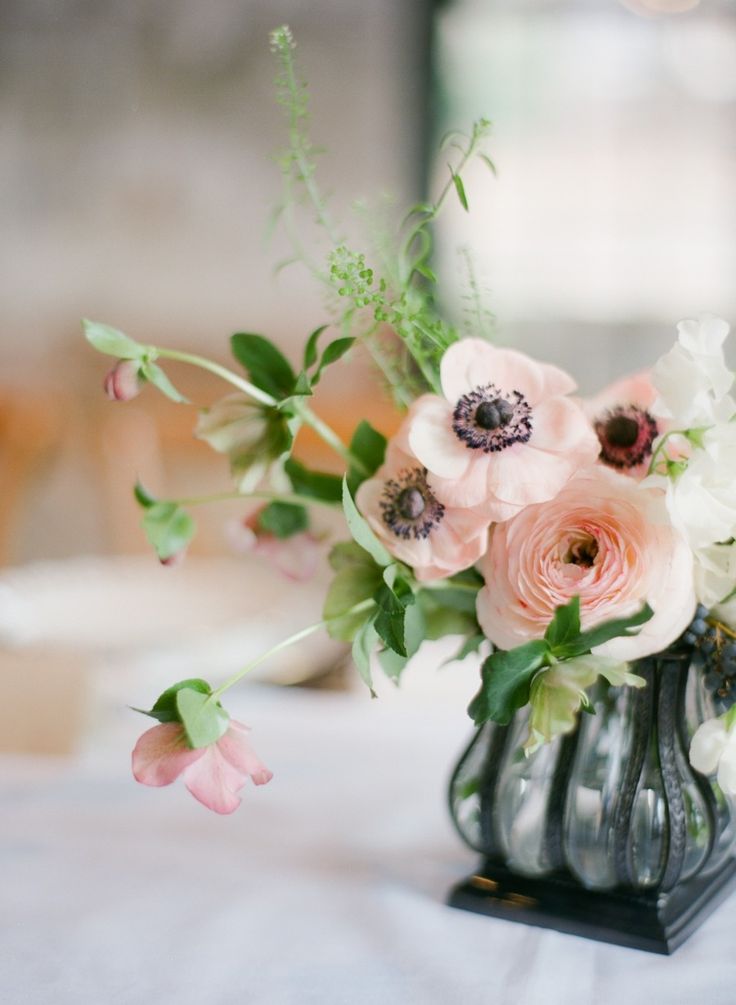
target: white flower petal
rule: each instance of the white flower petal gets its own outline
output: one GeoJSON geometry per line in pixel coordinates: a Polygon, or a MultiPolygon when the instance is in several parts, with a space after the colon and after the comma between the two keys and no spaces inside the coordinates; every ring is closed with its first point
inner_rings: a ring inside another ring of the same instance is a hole
{"type": "Polygon", "coordinates": [[[695,769],[705,775],[711,775],[716,772],[719,762],[728,742],[728,733],[722,720],[716,718],[707,721],[698,728],[692,739],[689,754],[690,762],[695,769]]]}

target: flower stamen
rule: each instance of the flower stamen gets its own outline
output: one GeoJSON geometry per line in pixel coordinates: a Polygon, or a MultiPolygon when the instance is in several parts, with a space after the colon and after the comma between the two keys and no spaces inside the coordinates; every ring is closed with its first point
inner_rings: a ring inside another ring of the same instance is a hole
{"type": "Polygon", "coordinates": [[[495,385],[490,383],[476,388],[458,400],[453,415],[453,429],[456,435],[469,449],[480,449],[485,453],[498,452],[515,443],[526,443],[532,434],[531,408],[522,394],[515,390],[507,394],[502,393],[495,385]]]}
{"type": "Polygon", "coordinates": [[[380,505],[383,515],[383,521],[396,536],[406,540],[426,539],[434,527],[438,526],[444,516],[445,508],[434,496],[428,486],[426,476],[426,469],[419,467],[401,470],[395,478],[390,479],[385,482],[380,505]]]}

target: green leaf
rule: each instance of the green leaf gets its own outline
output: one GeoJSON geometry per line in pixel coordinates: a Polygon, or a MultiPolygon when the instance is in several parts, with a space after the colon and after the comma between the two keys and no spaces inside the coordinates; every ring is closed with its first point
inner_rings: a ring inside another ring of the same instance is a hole
{"type": "Polygon", "coordinates": [[[489,656],[484,663],[481,671],[482,681],[481,688],[470,704],[468,711],[477,726],[491,719],[503,725],[508,724],[515,710],[526,704],[529,699],[531,682],[535,673],[546,664],[549,648],[545,640],[534,640],[506,652],[498,651],[489,656]]]}
{"type": "Polygon", "coordinates": [[[337,640],[351,642],[362,625],[376,616],[373,609],[346,616],[347,611],[363,601],[372,598],[382,584],[381,570],[366,551],[351,541],[337,544],[331,551],[329,560],[336,573],[327,592],[323,610],[323,618],[328,621],[327,630],[331,637],[337,640]]]}
{"type": "Polygon", "coordinates": [[[352,466],[348,473],[348,485],[353,495],[362,481],[374,474],[384,462],[387,444],[387,439],[368,422],[364,420],[357,426],[350,443],[350,451],[361,460],[367,473],[362,472],[352,466]]]}
{"type": "Polygon", "coordinates": [[[316,385],[320,380],[322,373],[325,368],[338,360],[351,348],[355,341],[355,337],[345,337],[334,340],[327,346],[322,355],[319,366],[312,379],[312,384],[316,385]]]}
{"type": "Polygon", "coordinates": [[[185,687],[206,694],[211,694],[211,686],[205,681],[201,679],[186,679],[175,684],[164,691],[158,698],[151,709],[147,711],[136,709],[144,714],[156,719],[161,723],[181,721],[176,702],[177,693],[185,687]]]}
{"type": "Polygon", "coordinates": [[[142,359],[145,355],[147,349],[122,332],[106,324],[85,319],[82,323],[85,337],[94,348],[101,353],[122,359],[130,359],[134,360],[142,359]]]}
{"type": "Polygon", "coordinates": [[[566,658],[581,655],[617,637],[632,635],[631,629],[635,629],[650,620],[654,612],[646,603],[640,611],[630,617],[610,620],[587,631],[581,633],[577,639],[567,644],[556,648],[553,654],[559,658],[566,658]]]}
{"type": "Polygon", "coordinates": [[[348,526],[354,540],[371,555],[381,567],[391,564],[392,559],[385,547],[381,543],[357,509],[347,484],[347,480],[343,478],[342,493],[343,508],[348,526]]]}
{"type": "Polygon", "coordinates": [[[468,211],[469,207],[463,183],[461,177],[453,171],[454,170],[450,167],[451,174],[459,201],[463,208],[468,211]]]}
{"type": "Polygon", "coordinates": [[[424,613],[419,604],[411,602],[406,606],[404,620],[404,636],[407,655],[410,659],[418,650],[427,637],[424,613]]]}
{"type": "Polygon", "coordinates": [[[171,400],[177,403],[188,403],[188,399],[185,397],[176,389],[160,366],[153,362],[146,360],[141,365],[140,371],[143,376],[148,381],[156,387],[167,397],[171,400]]]}
{"type": "Polygon", "coordinates": [[[212,696],[191,688],[183,688],[176,693],[176,706],[190,746],[194,748],[206,747],[216,742],[225,734],[229,725],[229,716],[218,702],[212,700],[212,696]]]}
{"type": "Polygon", "coordinates": [[[561,605],[557,607],[553,618],[545,632],[544,637],[555,653],[557,647],[561,647],[577,639],[580,634],[580,597],[576,595],[571,599],[567,605],[561,605]]]}
{"type": "MultiPolygon", "coordinates": [[[[459,609],[450,605],[445,606],[435,594],[439,591],[423,589],[417,593],[417,602],[424,613],[426,638],[431,639],[443,638],[448,635],[475,635],[479,630],[475,613],[474,604],[468,605],[468,609],[459,609]]],[[[458,593],[452,594],[453,600],[461,597],[463,602],[468,601],[469,593],[458,593]]]]}
{"type": "Polygon", "coordinates": [[[284,469],[291,483],[295,493],[328,502],[340,503],[342,498],[342,479],[338,476],[327,473],[309,470],[297,460],[292,457],[285,462],[284,469]]]}
{"type": "Polygon", "coordinates": [[[272,501],[260,513],[258,517],[258,524],[261,529],[280,539],[285,539],[307,530],[309,525],[309,520],[307,512],[304,506],[280,501],[272,501]]]}
{"type": "Polygon", "coordinates": [[[378,641],[378,636],[373,623],[373,619],[369,616],[359,628],[353,641],[352,652],[352,657],[356,667],[362,679],[370,690],[373,697],[375,697],[373,686],[371,666],[371,657],[378,641]]]}
{"type": "Polygon", "coordinates": [[[307,370],[317,362],[318,356],[317,344],[321,334],[330,326],[326,324],[319,327],[314,331],[310,335],[305,346],[303,360],[304,369],[307,370]]]}
{"type": "Polygon", "coordinates": [[[263,336],[251,333],[236,333],[231,338],[231,350],[237,361],[246,369],[252,383],[279,400],[292,395],[296,382],[296,377],[289,363],[277,347],[269,340],[263,336]]]}
{"type": "Polygon", "coordinates": [[[162,562],[183,550],[195,534],[196,526],[192,517],[173,502],[158,502],[146,508],[142,523],[145,534],[162,562]]]}
{"type": "Polygon", "coordinates": [[[398,685],[401,676],[409,661],[408,657],[402,656],[391,649],[383,649],[378,654],[378,660],[383,672],[398,685]]]}
{"type": "MultiPolygon", "coordinates": [[[[386,583],[376,592],[375,599],[379,609],[375,619],[375,627],[378,634],[387,647],[402,656],[407,657],[410,653],[407,647],[405,618],[407,606],[415,601],[411,590],[403,579],[396,579],[392,586],[386,583]]],[[[388,578],[384,573],[384,581],[388,578]]]]}
{"type": "Polygon", "coordinates": [[[156,499],[146,490],[140,481],[136,481],[134,488],[134,497],[140,506],[145,509],[149,509],[156,503],[156,499]]]}

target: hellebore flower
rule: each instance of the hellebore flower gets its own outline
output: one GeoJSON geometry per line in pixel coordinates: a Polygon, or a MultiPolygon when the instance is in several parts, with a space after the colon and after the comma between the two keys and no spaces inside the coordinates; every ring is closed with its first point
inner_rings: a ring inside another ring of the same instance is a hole
{"type": "Polygon", "coordinates": [[[472,509],[455,507],[439,502],[429,485],[425,468],[410,451],[407,435],[408,419],[388,445],[385,463],[373,477],[362,483],[356,494],[356,504],[373,530],[393,556],[412,567],[417,578],[424,581],[447,577],[474,564],[486,550],[489,519],[484,513],[472,509]]]}
{"type": "Polygon", "coordinates": [[[271,466],[288,448],[289,438],[284,415],[275,409],[252,401],[244,395],[236,393],[227,396],[210,407],[201,410],[194,435],[207,442],[215,451],[228,455],[232,473],[238,480],[240,490],[244,492],[252,490],[268,472],[271,466]]]}
{"type": "Polygon", "coordinates": [[[316,571],[322,549],[320,539],[309,531],[300,532],[284,538],[263,530],[259,525],[259,517],[265,507],[261,506],[243,520],[233,522],[227,526],[227,535],[230,543],[234,550],[242,554],[251,554],[264,559],[275,566],[284,576],[296,582],[305,582],[312,578],[316,571]]]}
{"type": "Polygon", "coordinates": [[[159,787],[171,784],[181,775],[189,792],[206,807],[220,814],[231,814],[240,804],[239,791],[250,777],[255,785],[267,784],[273,775],[258,758],[248,739],[249,727],[231,719],[228,729],[220,739],[206,747],[192,748],[188,745],[183,725],[177,722],[165,722],[148,729],[138,740],[132,754],[132,766],[134,777],[142,784],[159,787]]]}
{"type": "Polygon", "coordinates": [[[427,473],[427,483],[437,499],[446,506],[480,509],[490,521],[505,521],[527,505],[551,500],[580,468],[593,463],[599,454],[599,443],[579,404],[566,396],[576,387],[571,377],[555,366],[536,362],[518,351],[496,348],[481,339],[468,338],[451,345],[441,360],[441,383],[444,396],[424,395],[413,404],[408,417],[408,442],[411,451],[427,473]]]}

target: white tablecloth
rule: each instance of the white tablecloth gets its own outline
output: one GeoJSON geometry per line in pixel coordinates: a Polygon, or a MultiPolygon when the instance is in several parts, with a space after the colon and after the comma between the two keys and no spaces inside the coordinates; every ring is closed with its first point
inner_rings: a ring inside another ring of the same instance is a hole
{"type": "Polygon", "coordinates": [[[257,685],[240,690],[232,710],[254,727],[254,745],[276,776],[270,786],[246,789],[243,806],[230,818],[205,812],[178,784],[160,791],[136,785],[129,776],[128,749],[147,721],[123,709],[111,716],[103,740],[98,729],[83,755],[71,762],[12,757],[0,758],[0,862],[0,1001],[12,1005],[338,1005],[491,1005],[663,1005],[731,1005],[736,999],[734,956],[736,897],[727,902],[673,958],[659,957],[454,910],[442,903],[449,886],[471,870],[476,858],[454,834],[444,804],[448,772],[470,732],[463,706],[474,685],[472,668],[457,667],[427,675],[422,686],[415,672],[401,692],[389,688],[377,702],[364,693],[322,694],[257,685]]]}

